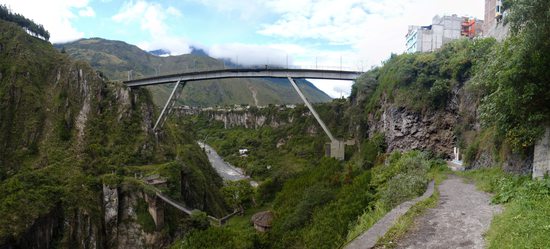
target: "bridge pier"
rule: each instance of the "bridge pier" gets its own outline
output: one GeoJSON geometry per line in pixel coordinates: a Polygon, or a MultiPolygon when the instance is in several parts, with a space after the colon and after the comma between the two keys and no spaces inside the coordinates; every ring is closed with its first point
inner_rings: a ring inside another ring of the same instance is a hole
{"type": "Polygon", "coordinates": [[[184,80],[181,84],[181,79],[176,82],[176,83],[168,99],[154,125],[153,130],[155,131],[163,125],[168,115],[171,111],[173,106],[174,106],[182,91],[186,84],[184,80]],[[181,85],[182,90],[178,91],[179,86],[181,85]]]}
{"type": "Polygon", "coordinates": [[[345,160],[345,146],[347,142],[336,139],[322,120],[311,104],[299,88],[291,76],[287,77],[291,84],[305,104],[313,115],[321,127],[330,139],[331,141],[328,148],[326,155],[339,160],[345,160]]]}
{"type": "Polygon", "coordinates": [[[148,211],[155,223],[157,231],[158,230],[162,229],[164,226],[164,203],[161,199],[156,196],[158,195],[152,195],[152,196],[146,193],[143,195],[145,196],[145,200],[148,205],[148,211]]]}

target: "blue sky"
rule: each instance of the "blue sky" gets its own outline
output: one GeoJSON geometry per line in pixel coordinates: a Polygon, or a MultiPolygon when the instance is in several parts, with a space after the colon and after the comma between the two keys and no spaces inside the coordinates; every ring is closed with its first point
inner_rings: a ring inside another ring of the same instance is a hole
{"type": "MultiPolygon", "coordinates": [[[[100,37],[134,44],[145,50],[168,49],[175,55],[189,52],[191,46],[202,48],[214,57],[231,59],[242,64],[274,64],[285,65],[288,57],[290,65],[300,67],[341,68],[352,70],[365,70],[379,64],[393,53],[404,52],[405,36],[408,25],[428,25],[434,15],[455,14],[483,18],[484,0],[274,0],[62,0],[2,0],[3,4],[45,26],[50,31],[52,43],[72,41],[81,38],[100,37]]],[[[313,81],[317,86],[333,97],[349,94],[351,82],[329,81],[313,81]]]]}

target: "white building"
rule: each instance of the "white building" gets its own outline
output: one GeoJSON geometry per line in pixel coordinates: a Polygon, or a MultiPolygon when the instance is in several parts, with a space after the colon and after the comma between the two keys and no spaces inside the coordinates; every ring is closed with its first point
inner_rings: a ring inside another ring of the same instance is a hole
{"type": "MultiPolygon", "coordinates": [[[[471,24],[471,19],[467,17],[460,17],[456,15],[439,17],[437,14],[432,20],[432,24],[428,26],[409,26],[408,32],[406,36],[406,53],[423,52],[429,52],[434,51],[450,41],[461,38],[463,36],[470,36],[465,33],[465,29],[469,28],[471,24]]],[[[481,20],[473,19],[479,23],[481,20]]]]}

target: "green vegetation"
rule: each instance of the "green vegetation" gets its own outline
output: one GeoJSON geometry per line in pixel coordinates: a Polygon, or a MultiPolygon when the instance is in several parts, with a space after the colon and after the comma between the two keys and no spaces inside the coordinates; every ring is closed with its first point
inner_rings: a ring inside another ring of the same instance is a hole
{"type": "Polygon", "coordinates": [[[225,200],[227,204],[237,210],[244,211],[245,207],[252,205],[253,199],[253,190],[248,180],[242,180],[238,181],[232,182],[227,182],[225,186],[221,190],[225,200]]]}
{"type": "MultiPolygon", "coordinates": [[[[427,181],[433,179],[438,184],[443,180],[447,172],[445,164],[442,160],[430,159],[427,154],[416,151],[403,154],[397,153],[391,154],[388,158],[389,162],[388,166],[379,164],[372,169],[373,179],[372,184],[376,189],[377,202],[371,204],[357,220],[356,224],[349,230],[347,237],[347,242],[350,242],[373,225],[389,211],[396,206],[403,202],[411,199],[424,193],[427,181]]],[[[424,201],[418,204],[418,208],[410,210],[411,215],[405,216],[404,220],[399,222],[396,228],[398,232],[392,233],[388,238],[395,238],[403,233],[415,216],[412,214],[417,214],[426,206],[428,202],[424,201]]]]}
{"type": "Polygon", "coordinates": [[[142,199],[138,199],[138,204],[136,208],[137,220],[138,224],[140,224],[144,231],[150,233],[155,231],[156,230],[156,226],[153,219],[149,213],[148,210],[148,204],[142,199]]]}
{"type": "MultiPolygon", "coordinates": [[[[167,179],[167,186],[160,189],[175,199],[201,210],[188,217],[166,207],[166,228],[160,234],[182,237],[172,246],[190,248],[338,248],[370,227],[389,210],[401,203],[422,194],[429,179],[441,179],[443,163],[426,153],[416,151],[386,154],[385,135],[367,132],[368,122],[382,118],[382,107],[392,106],[423,114],[430,112],[450,112],[459,116],[454,132],[469,164],[477,161],[483,155],[497,162],[504,160],[511,149],[527,154],[545,126],[549,124],[549,38],[548,0],[507,0],[512,35],[502,43],[489,39],[460,40],[447,44],[438,52],[394,55],[381,66],[362,75],[353,87],[350,101],[340,100],[318,105],[318,111],[334,134],[341,139],[358,138],[359,144],[347,148],[345,162],[322,157],[325,144],[328,140],[304,106],[282,110],[276,106],[261,109],[250,108],[247,112],[263,116],[274,125],[253,129],[237,128],[225,129],[222,122],[212,122],[207,113],[188,119],[171,118],[160,133],[154,135],[150,128],[155,112],[152,102],[165,96],[169,88],[153,89],[153,95],[145,89],[128,91],[120,83],[104,81],[104,74],[113,79],[124,79],[129,69],[138,77],[154,74],[162,64],[162,73],[177,72],[183,65],[188,70],[221,66],[220,62],[211,58],[189,55],[160,58],[124,43],[93,38],[57,46],[67,53],[58,53],[48,42],[31,37],[13,22],[0,21],[0,80],[0,218],[0,244],[18,240],[40,219],[59,209],[60,231],[71,230],[57,236],[61,247],[70,247],[84,240],[79,235],[82,218],[86,218],[92,227],[103,227],[102,184],[122,188],[121,195],[139,192],[152,193],[154,189],[133,176],[157,174],[167,179]],[[255,190],[245,181],[224,184],[209,164],[205,153],[194,142],[203,138],[231,163],[241,168],[261,185],[255,190]],[[271,210],[275,215],[271,230],[265,233],[257,233],[249,222],[254,212],[271,210]],[[210,226],[206,215],[222,217],[232,208],[240,209],[243,214],[229,221],[226,227],[210,226]],[[481,104],[479,109],[456,106],[456,98],[467,98],[458,105],[481,104]],[[69,56],[88,61],[103,73],[92,70],[87,63],[70,61],[69,56]],[[239,148],[247,148],[251,151],[246,158],[237,154],[239,148]],[[476,127],[478,110],[482,121],[482,129],[476,127]]],[[[525,177],[509,175],[495,169],[464,173],[479,183],[482,189],[495,193],[493,202],[503,204],[506,210],[495,218],[487,237],[490,248],[549,248],[547,235],[550,231],[550,179],[535,181],[525,177]]],[[[286,81],[232,80],[189,85],[182,97],[191,105],[283,103],[299,101],[286,81]]],[[[410,210],[380,243],[387,246],[406,231],[414,218],[436,203],[437,194],[410,210]]],[[[156,230],[145,203],[140,198],[135,208],[137,219],[123,222],[137,222],[146,233],[156,230]]],[[[44,37],[21,22],[31,22],[9,12],[3,6],[0,16],[20,19],[19,25],[44,37]]],[[[328,99],[306,81],[300,86],[321,101],[328,99]]]]}
{"type": "MultiPolygon", "coordinates": [[[[96,231],[104,222],[102,190],[102,184],[120,188],[119,197],[134,196],[140,198],[138,193],[151,191],[138,179],[134,178],[134,173],[156,173],[168,179],[168,185],[165,191],[175,199],[182,200],[215,216],[223,216],[229,212],[220,192],[222,180],[210,166],[205,154],[195,143],[195,137],[178,129],[177,124],[169,123],[163,133],[156,138],[149,127],[155,111],[150,96],[145,89],[129,91],[119,83],[106,82],[86,63],[72,61],[64,54],[58,52],[48,42],[32,37],[14,23],[0,20],[0,57],[4,58],[0,63],[0,208],[0,235],[0,244],[14,243],[20,240],[35,241],[35,232],[41,230],[39,219],[53,219],[56,238],[50,238],[61,247],[72,248],[85,242],[79,231],[88,236],[88,229],[93,228],[96,238],[103,236],[103,231],[96,231]],[[187,185],[180,184],[182,175],[187,185]],[[157,166],[128,166],[153,164],[157,166]]],[[[167,222],[166,232],[173,236],[189,231],[193,225],[183,214],[167,208],[165,214],[167,222]]],[[[123,222],[138,222],[147,233],[154,230],[152,221],[143,202],[138,199],[137,220],[130,219],[123,222]]],[[[133,205],[122,201],[119,205],[133,205]]]]}
{"type": "Polygon", "coordinates": [[[488,248],[546,248],[550,247],[550,242],[547,237],[550,231],[550,196],[550,179],[546,178],[541,180],[533,180],[529,177],[513,175],[505,173],[499,168],[488,169],[469,171],[462,175],[475,181],[480,189],[494,194],[492,202],[496,204],[504,204],[504,212],[495,216],[486,236],[488,243],[488,248]]]}
{"type": "MultiPolygon", "coordinates": [[[[59,49],[66,52],[72,58],[89,62],[92,67],[100,71],[107,77],[114,80],[127,80],[130,69],[134,78],[156,75],[159,70],[161,74],[171,74],[184,72],[217,69],[224,69],[224,62],[210,57],[188,54],[176,56],[162,57],[155,56],[143,51],[136,46],[119,41],[114,41],[97,38],[83,39],[69,43],[54,45],[59,49]]],[[[178,102],[184,105],[198,106],[237,105],[243,104],[254,105],[301,103],[301,100],[290,84],[287,79],[225,79],[200,82],[191,82],[186,85],[178,102]]],[[[331,98],[308,81],[298,79],[297,83],[311,102],[325,102],[330,100],[331,98]]],[[[152,91],[153,99],[157,106],[163,106],[172,89],[169,85],[147,87],[152,91]]]]}
{"type": "Polygon", "coordinates": [[[37,24],[31,20],[19,14],[11,12],[9,8],[5,5],[0,5],[0,19],[3,20],[15,23],[37,36],[43,37],[45,40],[49,40],[50,34],[41,24],[37,24]]]}
{"type": "Polygon", "coordinates": [[[447,176],[450,171],[447,167],[445,163],[440,161],[440,162],[432,166],[429,172],[429,178],[434,180],[435,183],[433,195],[428,198],[415,204],[403,216],[399,218],[394,226],[390,228],[386,234],[377,242],[377,246],[382,246],[385,248],[392,248],[396,246],[395,240],[396,241],[407,233],[412,227],[414,220],[421,215],[428,209],[436,206],[439,200],[440,194],[438,190],[439,185],[447,176]]]}
{"type": "MultiPolygon", "coordinates": [[[[374,213],[364,210],[388,210],[402,201],[413,198],[424,192],[429,176],[428,172],[431,168],[436,169],[442,162],[432,161],[425,153],[413,152],[403,154],[395,153],[388,158],[389,166],[384,165],[383,136],[379,135],[364,142],[366,150],[356,154],[346,164],[327,158],[311,161],[323,151],[314,151],[311,158],[306,154],[302,155],[310,160],[297,160],[292,172],[286,172],[284,177],[278,175],[285,173],[281,168],[289,170],[288,166],[276,164],[276,159],[293,158],[293,150],[286,150],[286,145],[279,148],[266,148],[266,159],[257,155],[268,145],[273,146],[279,139],[280,130],[285,130],[287,135],[296,136],[286,128],[260,128],[256,130],[246,130],[238,128],[225,130],[213,127],[199,131],[209,134],[208,141],[220,148],[220,154],[227,153],[231,159],[247,168],[250,163],[263,164],[262,160],[271,158],[272,170],[256,177],[263,182],[256,191],[258,205],[262,203],[267,206],[259,210],[252,205],[251,209],[255,211],[270,209],[274,211],[276,217],[271,230],[265,234],[260,234],[254,231],[249,221],[253,212],[247,210],[242,219],[237,217],[235,222],[231,221],[226,228],[212,228],[193,232],[175,244],[174,249],[180,244],[187,248],[219,248],[225,245],[221,240],[226,239],[227,243],[235,248],[333,248],[343,245],[349,237],[348,230],[360,222],[358,218],[362,213],[365,220],[374,213]],[[251,145],[253,149],[247,158],[231,157],[241,145],[251,145]],[[253,142],[252,139],[261,139],[269,142],[253,142]],[[277,155],[273,159],[267,155],[277,155]]],[[[293,142],[293,147],[304,149],[303,144],[309,143],[306,135],[293,142]]],[[[355,230],[357,234],[361,232],[362,227],[355,230]]],[[[299,122],[294,126],[303,124],[299,122]]],[[[299,134],[299,129],[294,130],[299,134]]]]}
{"type": "Polygon", "coordinates": [[[364,102],[366,113],[376,113],[380,106],[382,100],[386,100],[398,106],[407,108],[416,111],[422,111],[444,109],[449,101],[453,89],[463,86],[472,75],[476,66],[484,64],[486,55],[495,43],[495,39],[477,39],[472,41],[467,39],[461,39],[445,45],[441,50],[433,53],[422,53],[394,55],[380,67],[369,71],[356,80],[350,98],[364,102]]]}
{"type": "Polygon", "coordinates": [[[511,35],[503,43],[495,45],[486,63],[474,78],[479,90],[484,92],[485,96],[481,104],[481,118],[487,126],[495,125],[498,131],[516,151],[523,151],[530,148],[542,133],[544,125],[549,125],[550,119],[550,84],[548,84],[550,59],[548,55],[550,51],[550,20],[547,15],[550,10],[550,2],[543,0],[510,0],[510,15],[506,18],[511,28],[511,35]]]}

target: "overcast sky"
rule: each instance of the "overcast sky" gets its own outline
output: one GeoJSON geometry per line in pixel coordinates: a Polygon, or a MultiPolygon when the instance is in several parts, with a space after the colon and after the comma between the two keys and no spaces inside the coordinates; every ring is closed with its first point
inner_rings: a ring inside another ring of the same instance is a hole
{"type": "MultiPolygon", "coordinates": [[[[173,55],[188,53],[190,46],[204,49],[213,57],[228,58],[243,64],[275,64],[286,65],[287,57],[291,65],[304,67],[339,68],[354,70],[366,70],[389,58],[391,53],[402,53],[405,48],[405,36],[408,25],[430,25],[433,15],[456,14],[483,18],[484,0],[254,0],[132,0],[126,1],[110,0],[1,0],[13,10],[41,24],[51,33],[51,42],[55,43],[71,41],[81,38],[98,37],[115,40],[121,40],[138,46],[145,50],[168,49],[173,55]]],[[[327,81],[312,81],[321,89],[333,97],[349,94],[351,82],[327,81]]]]}

